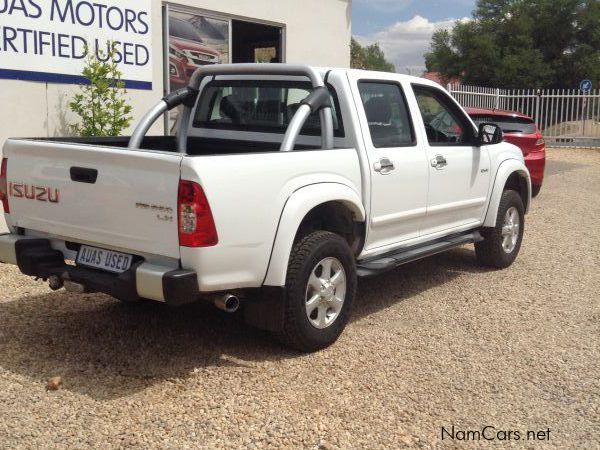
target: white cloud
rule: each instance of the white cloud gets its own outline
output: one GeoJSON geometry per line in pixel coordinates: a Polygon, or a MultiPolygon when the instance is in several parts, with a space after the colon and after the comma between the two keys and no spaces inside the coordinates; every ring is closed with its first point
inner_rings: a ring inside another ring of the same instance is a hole
{"type": "Polygon", "coordinates": [[[383,30],[367,36],[355,36],[362,45],[378,42],[383,50],[387,59],[395,65],[397,71],[401,73],[409,72],[414,75],[420,75],[425,69],[424,54],[429,51],[431,39],[434,32],[441,29],[451,29],[457,20],[464,21],[470,20],[468,18],[452,19],[436,22],[432,22],[421,16],[417,15],[410,20],[396,23],[383,30]]]}

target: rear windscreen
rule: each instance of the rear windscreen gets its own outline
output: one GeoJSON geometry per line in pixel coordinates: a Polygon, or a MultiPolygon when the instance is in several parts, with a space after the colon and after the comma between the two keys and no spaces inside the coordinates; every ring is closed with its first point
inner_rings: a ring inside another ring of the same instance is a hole
{"type": "Polygon", "coordinates": [[[518,133],[531,134],[535,133],[535,124],[532,119],[517,117],[510,117],[486,115],[471,115],[471,117],[476,124],[485,123],[493,123],[498,125],[504,133],[518,133]]]}
{"type": "MultiPolygon", "coordinates": [[[[290,121],[300,105],[302,100],[308,96],[312,89],[310,83],[299,81],[236,80],[218,80],[210,83],[203,89],[193,122],[193,127],[215,129],[277,133],[284,134],[290,121]]],[[[328,86],[332,102],[334,133],[335,137],[345,137],[337,97],[332,87],[328,86]]],[[[309,116],[301,132],[304,135],[320,135],[321,129],[319,114],[315,112],[309,116]]]]}

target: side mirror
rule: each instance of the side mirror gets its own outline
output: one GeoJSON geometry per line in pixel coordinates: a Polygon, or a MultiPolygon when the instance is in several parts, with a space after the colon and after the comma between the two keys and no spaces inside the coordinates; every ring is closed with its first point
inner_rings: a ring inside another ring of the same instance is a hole
{"type": "Polygon", "coordinates": [[[504,140],[503,135],[502,129],[498,125],[491,123],[480,123],[478,129],[478,146],[487,145],[492,145],[500,143],[504,140]]]}

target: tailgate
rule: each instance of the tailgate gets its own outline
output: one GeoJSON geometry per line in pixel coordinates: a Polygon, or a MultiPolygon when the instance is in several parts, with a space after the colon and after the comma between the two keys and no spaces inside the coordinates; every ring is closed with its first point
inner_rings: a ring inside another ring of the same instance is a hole
{"type": "Polygon", "coordinates": [[[10,209],[9,224],[31,230],[45,232],[59,238],[124,250],[134,253],[147,253],[179,258],[177,207],[177,193],[182,155],[163,152],[133,151],[122,148],[28,140],[8,140],[4,148],[4,157],[8,158],[9,205],[10,209]]]}

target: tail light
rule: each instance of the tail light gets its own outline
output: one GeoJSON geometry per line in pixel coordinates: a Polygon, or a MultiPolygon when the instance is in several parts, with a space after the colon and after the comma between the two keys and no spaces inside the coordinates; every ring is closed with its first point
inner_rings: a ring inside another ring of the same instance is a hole
{"type": "Polygon", "coordinates": [[[536,126],[536,135],[537,139],[532,149],[531,148],[531,152],[536,152],[543,151],[545,148],[545,141],[542,134],[536,126]]]}
{"type": "Polygon", "coordinates": [[[7,158],[3,158],[1,163],[0,170],[0,201],[2,202],[3,208],[5,213],[10,213],[9,205],[8,200],[8,193],[7,170],[7,158]]]}
{"type": "Polygon", "coordinates": [[[203,190],[199,184],[185,180],[180,180],[178,192],[178,210],[179,240],[180,246],[187,247],[207,247],[216,245],[218,242],[218,236],[209,203],[203,190]]]}

